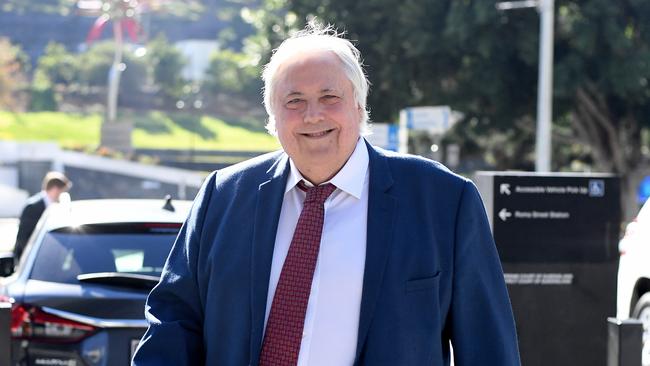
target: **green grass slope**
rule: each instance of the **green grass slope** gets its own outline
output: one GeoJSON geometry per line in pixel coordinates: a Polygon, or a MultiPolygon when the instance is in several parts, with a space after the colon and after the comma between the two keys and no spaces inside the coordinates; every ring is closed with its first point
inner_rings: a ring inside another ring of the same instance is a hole
{"type": "MultiPolygon", "coordinates": [[[[159,112],[143,113],[124,113],[120,118],[134,122],[135,126],[132,136],[134,148],[187,149],[271,151],[279,148],[278,140],[262,131],[255,131],[211,117],[176,114],[166,114],[159,112]]],[[[93,149],[99,145],[102,116],[98,114],[82,115],[56,112],[15,113],[0,111],[0,140],[31,141],[53,141],[66,148],[93,149]]]]}

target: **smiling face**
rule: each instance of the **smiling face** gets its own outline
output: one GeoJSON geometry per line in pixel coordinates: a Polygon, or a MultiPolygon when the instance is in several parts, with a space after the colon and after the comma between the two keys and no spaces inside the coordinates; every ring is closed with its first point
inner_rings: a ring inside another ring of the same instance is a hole
{"type": "Polygon", "coordinates": [[[359,134],[362,111],[355,100],[352,84],[346,77],[340,60],[334,53],[327,51],[313,51],[296,55],[280,67],[276,75],[272,108],[274,112],[278,137],[284,150],[292,159],[303,176],[315,184],[319,184],[332,178],[344,165],[354,150],[359,134]]]}

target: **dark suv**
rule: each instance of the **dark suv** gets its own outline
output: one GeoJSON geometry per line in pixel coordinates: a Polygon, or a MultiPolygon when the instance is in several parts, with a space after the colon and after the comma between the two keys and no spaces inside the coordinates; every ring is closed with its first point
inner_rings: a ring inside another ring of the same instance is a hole
{"type": "Polygon", "coordinates": [[[14,275],[0,279],[0,301],[11,301],[11,353],[12,365],[36,365],[91,366],[128,365],[132,354],[147,325],[144,316],[144,305],[147,294],[157,282],[170,249],[191,205],[190,201],[138,200],[90,200],[51,205],[44,214],[29,242],[14,275]]]}

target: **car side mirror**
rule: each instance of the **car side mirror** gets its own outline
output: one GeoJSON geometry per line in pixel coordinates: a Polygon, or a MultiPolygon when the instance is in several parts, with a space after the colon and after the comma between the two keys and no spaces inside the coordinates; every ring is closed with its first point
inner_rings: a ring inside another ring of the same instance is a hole
{"type": "Polygon", "coordinates": [[[0,253],[0,277],[7,277],[14,273],[14,261],[13,254],[11,253],[0,253]]]}

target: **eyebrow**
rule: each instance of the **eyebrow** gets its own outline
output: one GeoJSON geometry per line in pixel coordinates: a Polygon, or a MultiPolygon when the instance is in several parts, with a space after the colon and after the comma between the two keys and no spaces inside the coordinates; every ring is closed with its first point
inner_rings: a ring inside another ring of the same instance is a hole
{"type": "MultiPolygon", "coordinates": [[[[285,98],[291,97],[300,96],[304,95],[304,93],[297,91],[291,91],[285,95],[285,98]]],[[[333,88],[325,88],[320,90],[320,93],[339,92],[342,94],[343,94],[343,92],[333,88]]]]}
{"type": "Polygon", "coordinates": [[[288,93],[285,96],[285,98],[290,97],[299,96],[303,95],[303,93],[296,91],[292,91],[288,93]]]}

